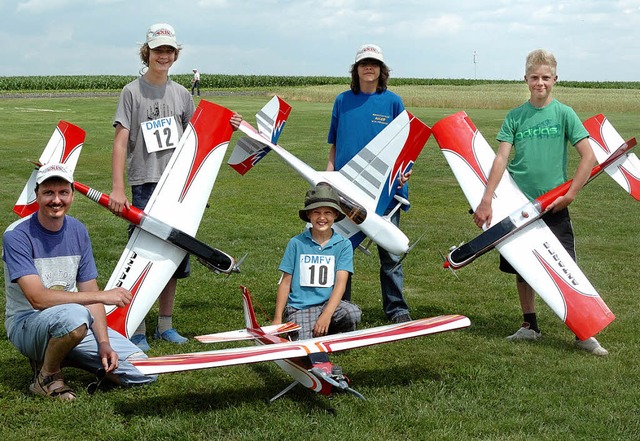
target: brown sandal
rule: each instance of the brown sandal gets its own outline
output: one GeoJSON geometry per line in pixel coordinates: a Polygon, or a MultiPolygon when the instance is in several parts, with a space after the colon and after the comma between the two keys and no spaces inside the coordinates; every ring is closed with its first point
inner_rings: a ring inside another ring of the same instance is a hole
{"type": "Polygon", "coordinates": [[[63,376],[61,372],[58,372],[50,376],[43,376],[41,371],[29,388],[32,393],[39,395],[50,397],[57,398],[63,401],[72,401],[76,399],[76,393],[70,387],[65,384],[63,376]]]}

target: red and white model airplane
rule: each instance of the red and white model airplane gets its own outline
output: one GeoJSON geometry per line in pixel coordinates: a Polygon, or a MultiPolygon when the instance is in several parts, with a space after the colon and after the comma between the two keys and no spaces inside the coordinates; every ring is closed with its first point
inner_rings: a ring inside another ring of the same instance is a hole
{"type": "Polygon", "coordinates": [[[332,186],[338,193],[346,219],[334,224],[334,229],[344,237],[349,238],[355,249],[366,236],[393,254],[404,255],[410,250],[409,240],[404,233],[389,220],[393,213],[383,216],[385,210],[394,198],[399,201],[396,209],[409,202],[395,196],[399,175],[409,172],[431,133],[431,129],[407,111],[402,112],[390,124],[339,171],[316,171],[276,143],[291,110],[291,106],[276,95],[257,115],[258,131],[244,120],[239,129],[248,136],[239,140],[227,163],[241,174],[245,174],[272,149],[313,186],[323,182],[332,186]]]}
{"type": "MultiPolygon", "coordinates": [[[[583,340],[596,334],[616,318],[586,277],[555,236],[540,218],[544,212],[544,203],[537,210],[518,188],[506,170],[496,190],[492,205],[494,219],[503,219],[483,233],[475,239],[472,247],[458,247],[448,255],[448,264],[455,268],[459,268],[490,249],[495,247],[579,338],[583,340]]],[[[471,206],[477,207],[484,191],[495,154],[468,116],[462,111],[441,120],[433,126],[434,136],[450,166],[471,206]]],[[[626,176],[640,176],[632,163],[638,159],[627,151],[635,145],[635,138],[625,144],[620,137],[613,137],[612,127],[607,127],[605,136],[609,150],[606,156],[600,154],[601,167],[595,167],[592,176],[604,170],[611,174],[624,165],[626,170],[634,170],[626,176]]],[[[603,127],[606,119],[600,118],[601,123],[595,125],[591,118],[585,125],[590,133],[597,127],[603,127]]],[[[633,195],[631,184],[628,191],[633,195]]]]}
{"type": "MultiPolygon", "coordinates": [[[[133,296],[131,303],[124,308],[106,307],[108,326],[129,338],[144,318],[186,254],[190,252],[199,257],[205,265],[218,271],[227,273],[237,270],[236,260],[230,256],[199,241],[195,237],[226,150],[233,131],[229,121],[233,114],[230,110],[202,99],[194,114],[144,211],[133,208],[124,213],[125,218],[138,226],[131,236],[104,290],[119,286],[129,289],[133,296]]],[[[85,135],[83,129],[61,121],[40,159],[40,163],[63,162],[74,170],[85,135]]],[[[34,193],[36,173],[35,170],[14,208],[22,217],[38,209],[36,203],[30,199],[34,193]]],[[[108,197],[80,183],[76,183],[78,190],[104,206],[108,197]]]]}
{"type": "Polygon", "coordinates": [[[297,341],[291,341],[278,335],[300,328],[293,323],[260,327],[257,321],[248,289],[241,286],[243,298],[246,329],[194,337],[199,341],[209,343],[242,340],[254,340],[257,346],[172,355],[130,361],[144,374],[159,374],[270,361],[274,361],[277,365],[294,379],[293,383],[271,399],[272,401],[282,396],[298,384],[302,385],[320,394],[329,395],[333,389],[349,392],[361,398],[365,398],[349,386],[349,382],[339,367],[330,362],[328,354],[335,352],[464,328],[471,325],[467,317],[459,315],[447,315],[410,321],[405,323],[390,325],[297,341]]]}

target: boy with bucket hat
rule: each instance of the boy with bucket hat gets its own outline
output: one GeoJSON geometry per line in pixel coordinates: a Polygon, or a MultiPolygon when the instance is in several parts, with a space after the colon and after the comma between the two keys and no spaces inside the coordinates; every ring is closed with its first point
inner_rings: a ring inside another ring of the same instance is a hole
{"type": "Polygon", "coordinates": [[[353,271],[353,251],[350,241],[332,230],[333,222],[342,220],[345,216],[340,207],[338,196],[334,189],[324,182],[306,192],[304,208],[298,212],[300,219],[311,224],[311,228],[294,237],[289,241],[279,268],[282,274],[278,289],[273,324],[292,321],[301,326],[297,336],[300,340],[340,332],[355,330],[361,318],[361,309],[355,304],[342,300],[348,277],[353,271]]]}

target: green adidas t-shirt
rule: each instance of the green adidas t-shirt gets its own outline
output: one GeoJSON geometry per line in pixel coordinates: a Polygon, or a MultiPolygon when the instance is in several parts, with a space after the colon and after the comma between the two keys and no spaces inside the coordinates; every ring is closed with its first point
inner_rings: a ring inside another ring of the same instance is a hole
{"type": "Polygon", "coordinates": [[[497,137],[497,141],[504,141],[513,145],[515,155],[508,165],[507,169],[519,187],[529,199],[534,199],[567,180],[567,162],[568,156],[567,141],[574,145],[583,138],[588,137],[588,133],[573,109],[561,103],[554,99],[550,104],[542,108],[536,108],[527,101],[522,105],[508,112],[497,137]]]}

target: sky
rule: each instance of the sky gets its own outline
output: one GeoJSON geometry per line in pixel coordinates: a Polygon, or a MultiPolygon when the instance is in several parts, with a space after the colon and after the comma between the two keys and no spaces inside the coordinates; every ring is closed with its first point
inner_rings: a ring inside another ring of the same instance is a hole
{"type": "Polygon", "coordinates": [[[544,48],[554,53],[558,61],[558,80],[587,81],[638,81],[640,74],[640,39],[634,34],[640,19],[640,0],[407,0],[193,0],[0,0],[0,41],[4,42],[0,76],[37,75],[135,75],[142,68],[137,52],[150,25],[160,22],[172,24],[183,49],[171,73],[189,73],[196,67],[203,74],[347,76],[358,46],[372,42],[381,46],[392,77],[418,78],[523,79],[525,54],[534,49],[544,48]]]}

